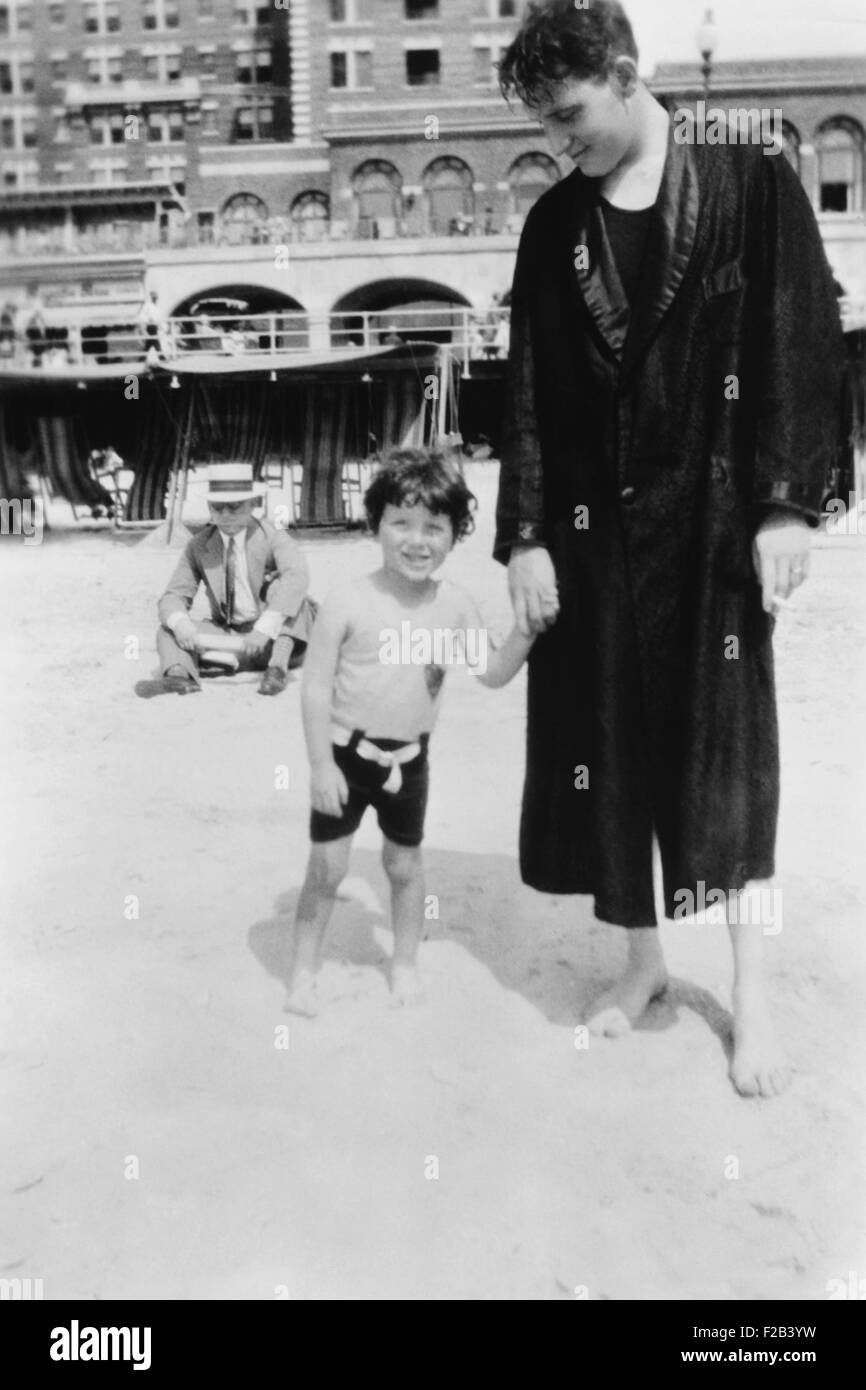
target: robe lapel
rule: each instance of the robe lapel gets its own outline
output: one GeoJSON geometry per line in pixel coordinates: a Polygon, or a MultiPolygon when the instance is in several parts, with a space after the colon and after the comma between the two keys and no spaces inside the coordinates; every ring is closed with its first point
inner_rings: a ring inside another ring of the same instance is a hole
{"type": "Polygon", "coordinates": [[[629,307],[609,244],[599,203],[599,181],[581,180],[577,186],[573,217],[568,228],[568,255],[573,262],[578,292],[594,320],[599,332],[615,357],[621,358],[627,337],[630,317],[629,307]],[[578,254],[585,246],[588,256],[584,258],[578,254]],[[589,265],[581,264],[585,258],[589,265]]]}
{"type": "Polygon", "coordinates": [[[651,221],[638,296],[635,300],[622,363],[623,373],[631,371],[679,289],[691,258],[696,232],[699,208],[699,187],[694,155],[690,146],[676,144],[671,127],[667,157],[661,185],[651,221]]]}

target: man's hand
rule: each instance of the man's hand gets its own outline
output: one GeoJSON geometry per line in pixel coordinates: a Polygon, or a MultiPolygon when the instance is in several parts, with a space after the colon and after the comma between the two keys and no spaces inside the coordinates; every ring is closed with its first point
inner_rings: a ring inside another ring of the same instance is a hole
{"type": "Polygon", "coordinates": [[[342,808],[347,803],[349,792],[345,777],[335,762],[332,760],[326,763],[314,764],[311,769],[311,801],[313,809],[322,813],[334,816],[341,816],[342,808]]]}
{"type": "Polygon", "coordinates": [[[777,512],[769,515],[759,528],[753,544],[753,558],[758,578],[762,588],[762,600],[765,611],[775,615],[783,604],[808,575],[811,538],[807,522],[795,513],[777,512]]]}
{"type": "Polygon", "coordinates": [[[260,631],[253,629],[244,636],[243,651],[244,655],[248,657],[256,657],[262,654],[271,641],[270,638],[260,631]]]}
{"type": "Polygon", "coordinates": [[[185,615],[182,619],[178,620],[174,627],[174,635],[179,646],[187,652],[192,653],[196,651],[197,643],[197,630],[195,622],[185,615]]]}
{"type": "Polygon", "coordinates": [[[512,549],[508,567],[508,583],[516,623],[523,636],[538,635],[555,622],[559,612],[559,603],[555,571],[548,551],[543,546],[518,546],[512,549]]]}

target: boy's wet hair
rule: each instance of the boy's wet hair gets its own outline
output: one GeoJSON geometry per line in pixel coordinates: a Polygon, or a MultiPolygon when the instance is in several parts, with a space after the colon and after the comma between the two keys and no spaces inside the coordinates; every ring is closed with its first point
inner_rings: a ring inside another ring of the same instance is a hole
{"type": "Polygon", "coordinates": [[[588,0],[588,7],[577,7],[573,0],[539,0],[529,4],[518,33],[505,52],[498,67],[500,86],[507,100],[515,95],[531,108],[550,98],[556,84],[564,79],[600,80],[606,77],[619,57],[627,56],[638,62],[638,52],[631,24],[619,0],[588,0]]]}
{"type": "Polygon", "coordinates": [[[434,450],[418,448],[393,449],[384,459],[364,495],[364,504],[371,530],[377,535],[385,508],[388,504],[400,507],[422,504],[433,514],[446,515],[450,521],[455,542],[468,536],[474,529],[473,512],[477,501],[467,486],[460,470],[447,456],[434,450]]]}

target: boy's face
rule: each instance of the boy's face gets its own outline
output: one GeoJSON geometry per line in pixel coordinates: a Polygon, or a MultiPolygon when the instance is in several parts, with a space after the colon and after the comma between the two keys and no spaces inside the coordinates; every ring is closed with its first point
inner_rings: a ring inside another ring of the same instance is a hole
{"type": "Polygon", "coordinates": [[[386,504],[378,530],[378,538],[382,547],[385,570],[405,579],[419,584],[427,581],[443,563],[454,544],[451,522],[447,515],[431,512],[422,502],[412,505],[386,504]]]}
{"type": "Polygon", "coordinates": [[[568,157],[587,177],[604,178],[621,164],[635,138],[626,98],[634,91],[631,67],[621,63],[603,80],[563,78],[532,112],[541,123],[556,158],[568,157]]]}
{"type": "Polygon", "coordinates": [[[236,535],[244,531],[252,518],[252,514],[256,504],[256,498],[232,502],[208,502],[211,520],[220,530],[229,535],[236,535]]]}

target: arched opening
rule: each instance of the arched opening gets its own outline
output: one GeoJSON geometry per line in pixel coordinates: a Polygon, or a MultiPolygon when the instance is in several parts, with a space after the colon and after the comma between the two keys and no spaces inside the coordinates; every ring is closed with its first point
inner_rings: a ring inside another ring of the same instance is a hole
{"type": "Polygon", "coordinates": [[[863,211],[864,145],[864,133],[858,123],[847,117],[838,117],[824,123],[819,130],[817,140],[819,200],[819,211],[835,213],[850,213],[863,211]]]}
{"type": "Polygon", "coordinates": [[[358,167],[352,178],[352,186],[355,202],[356,231],[358,236],[366,238],[395,235],[402,215],[402,178],[396,167],[388,161],[370,160],[358,167]]]}
{"type": "Polygon", "coordinates": [[[519,157],[511,166],[508,178],[510,194],[510,215],[521,224],[532,206],[542,194],[560,179],[560,170],[555,160],[543,152],[530,152],[519,157]]]}
{"type": "Polygon", "coordinates": [[[427,232],[432,235],[464,234],[470,230],[474,219],[474,198],[472,169],[463,161],[451,155],[435,159],[424,171],[422,185],[424,191],[427,232]]]}
{"type": "Polygon", "coordinates": [[[175,323],[175,340],[178,352],[191,351],[205,352],[248,351],[268,352],[309,347],[309,323],[305,308],[291,296],[266,287],[240,283],[223,283],[201,290],[178,303],[171,316],[175,323]]]}
{"type": "Polygon", "coordinates": [[[306,242],[322,240],[327,234],[330,220],[330,200],[326,193],[316,190],[310,190],[302,193],[295,198],[291,206],[290,214],[295,240],[306,242]]]}
{"type": "Polygon", "coordinates": [[[259,244],[266,240],[269,212],[267,204],[258,196],[247,192],[241,192],[231,196],[225,203],[221,211],[221,224],[222,238],[228,245],[259,244]]]}
{"type": "Polygon", "coordinates": [[[332,345],[338,347],[363,346],[393,346],[414,341],[450,343],[464,318],[463,310],[470,307],[468,300],[460,293],[438,283],[419,279],[400,278],[370,283],[346,294],[335,303],[332,313],[332,345]]]}

